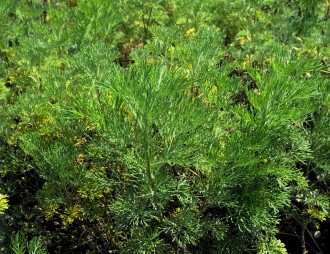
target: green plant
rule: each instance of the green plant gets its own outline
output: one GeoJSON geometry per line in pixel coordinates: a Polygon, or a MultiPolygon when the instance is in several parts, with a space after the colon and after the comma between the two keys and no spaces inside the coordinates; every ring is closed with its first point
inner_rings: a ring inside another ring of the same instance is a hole
{"type": "Polygon", "coordinates": [[[44,244],[40,238],[36,237],[33,237],[29,242],[25,235],[20,233],[17,233],[12,239],[11,247],[12,251],[16,254],[26,254],[24,253],[33,254],[46,254],[48,253],[44,244]]]}
{"type": "Polygon", "coordinates": [[[18,1],[14,6],[11,0],[3,0],[0,28],[3,33],[0,41],[0,113],[0,162],[1,192],[8,195],[0,204],[7,210],[0,218],[3,247],[0,251],[10,253],[10,244],[19,252],[31,251],[45,239],[48,251],[54,253],[107,253],[179,253],[286,253],[285,246],[276,237],[279,232],[292,233],[285,223],[289,221],[301,230],[298,234],[304,244],[304,235],[314,228],[320,229],[329,215],[329,79],[329,62],[327,22],[328,1],[300,1],[177,1],[91,1],[18,1]],[[10,241],[9,236],[22,231],[10,241]],[[27,235],[37,237],[27,242],[27,235]]]}

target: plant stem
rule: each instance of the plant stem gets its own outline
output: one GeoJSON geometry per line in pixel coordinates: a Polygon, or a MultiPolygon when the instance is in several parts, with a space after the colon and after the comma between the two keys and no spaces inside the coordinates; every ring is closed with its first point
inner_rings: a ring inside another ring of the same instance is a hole
{"type": "Polygon", "coordinates": [[[144,148],[145,152],[146,168],[147,173],[151,186],[153,192],[153,196],[155,196],[156,192],[156,184],[154,176],[152,171],[151,164],[150,154],[149,135],[149,128],[148,130],[149,125],[148,120],[146,114],[144,117],[144,148]]]}
{"type": "Polygon", "coordinates": [[[309,230],[308,229],[307,227],[306,230],[310,236],[316,246],[317,247],[320,254],[323,254],[323,252],[318,244],[315,240],[313,236],[309,230]]]}
{"type": "Polygon", "coordinates": [[[302,254],[308,254],[308,252],[306,248],[305,233],[306,227],[306,223],[305,225],[304,219],[301,224],[301,236],[302,250],[302,254]]]}

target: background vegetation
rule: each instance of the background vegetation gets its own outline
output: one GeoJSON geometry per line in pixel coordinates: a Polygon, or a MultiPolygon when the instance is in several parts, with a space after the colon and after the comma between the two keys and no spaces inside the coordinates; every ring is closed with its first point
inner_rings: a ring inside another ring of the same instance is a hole
{"type": "Polygon", "coordinates": [[[303,0],[273,1],[179,0],[122,0],[116,1],[88,0],[1,0],[0,9],[0,175],[0,253],[272,253],[288,253],[278,237],[282,234],[296,234],[300,239],[303,254],[309,248],[317,250],[318,245],[306,246],[306,233],[317,235],[322,229],[321,223],[329,217],[330,149],[330,133],[329,60],[330,54],[329,1],[303,0]]]}

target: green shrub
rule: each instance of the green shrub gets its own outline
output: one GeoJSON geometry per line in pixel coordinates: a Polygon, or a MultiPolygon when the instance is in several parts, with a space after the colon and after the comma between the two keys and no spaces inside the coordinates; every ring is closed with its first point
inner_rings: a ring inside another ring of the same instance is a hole
{"type": "Polygon", "coordinates": [[[0,251],[22,253],[64,253],[287,253],[284,244],[277,239],[283,221],[297,221],[304,231],[317,226],[329,216],[329,97],[329,53],[326,47],[328,40],[326,29],[328,3],[317,1],[231,1],[107,1],[18,1],[4,0],[0,8],[4,14],[1,18],[0,65],[3,71],[0,75],[0,191],[8,196],[9,208],[5,199],[0,200],[0,238],[4,246],[0,251]]]}

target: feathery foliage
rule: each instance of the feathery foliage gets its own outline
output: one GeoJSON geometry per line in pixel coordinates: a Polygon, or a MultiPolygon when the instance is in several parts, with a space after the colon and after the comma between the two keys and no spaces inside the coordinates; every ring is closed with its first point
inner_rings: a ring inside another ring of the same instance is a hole
{"type": "Polygon", "coordinates": [[[329,1],[229,1],[222,0],[188,1],[128,0],[114,1],[61,0],[45,1],[38,0],[22,1],[3,0],[1,4],[0,32],[0,174],[0,206],[0,251],[6,253],[161,253],[287,253],[285,246],[277,237],[283,230],[283,222],[290,221],[307,231],[329,218],[330,149],[329,44],[329,1]]]}

